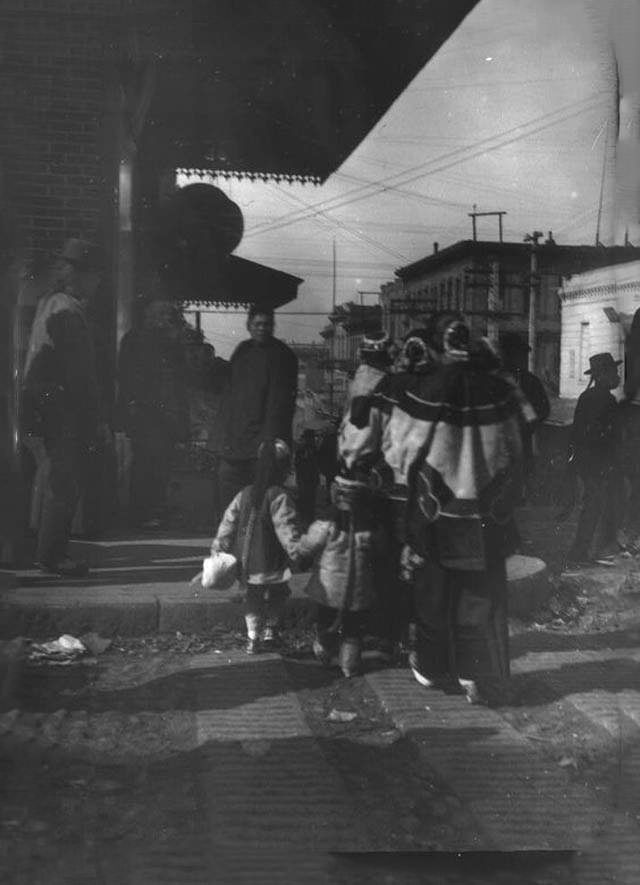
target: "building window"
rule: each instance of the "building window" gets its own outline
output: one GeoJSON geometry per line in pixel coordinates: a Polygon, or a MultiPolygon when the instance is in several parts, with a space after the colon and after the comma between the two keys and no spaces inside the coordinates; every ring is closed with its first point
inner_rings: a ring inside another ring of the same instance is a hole
{"type": "Polygon", "coordinates": [[[576,375],[576,354],[574,348],[569,351],[569,368],[568,375],[570,379],[575,379],[576,375]]]}
{"type": "Polygon", "coordinates": [[[450,276],[447,280],[447,309],[450,310],[453,308],[453,281],[450,276]]]}
{"type": "Polygon", "coordinates": [[[462,310],[463,307],[461,293],[461,281],[460,277],[456,277],[455,284],[455,310],[462,310]]]}
{"type": "Polygon", "coordinates": [[[440,283],[438,306],[440,309],[444,309],[445,305],[445,282],[443,279],[440,283]]]}
{"type": "Polygon", "coordinates": [[[578,358],[578,366],[581,373],[588,368],[588,357],[590,350],[590,325],[588,321],[580,323],[580,328],[579,353],[578,358]]]}

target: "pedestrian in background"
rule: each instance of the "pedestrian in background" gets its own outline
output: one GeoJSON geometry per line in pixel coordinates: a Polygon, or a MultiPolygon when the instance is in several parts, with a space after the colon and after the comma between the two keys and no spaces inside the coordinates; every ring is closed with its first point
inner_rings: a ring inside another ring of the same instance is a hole
{"type": "Polygon", "coordinates": [[[63,576],[82,576],[88,573],[87,563],[69,557],[68,546],[73,518],[86,487],[91,454],[107,439],[109,431],[102,421],[94,345],[87,317],[87,307],[97,292],[102,276],[102,258],[96,246],[75,238],[66,242],[54,265],[51,286],[38,304],[26,356],[22,402],[22,423],[26,445],[34,455],[42,485],[42,504],[38,514],[36,561],[43,571],[63,576]]]}
{"type": "Polygon", "coordinates": [[[130,511],[133,525],[150,529],[160,528],[167,520],[167,496],[171,465],[176,445],[186,440],[189,432],[189,403],[186,381],[186,350],[181,319],[177,307],[161,293],[144,306],[141,325],[130,330],[122,339],[118,363],[118,404],[116,412],[116,430],[130,440],[132,453],[130,490],[131,494],[130,511]]]}
{"type": "Polygon", "coordinates": [[[230,358],[229,377],[222,413],[223,432],[218,480],[220,506],[223,511],[240,490],[253,482],[256,468],[258,448],[263,441],[276,438],[284,440],[289,447],[292,443],[292,425],[296,402],[298,363],[296,356],[288,346],[274,337],[274,315],[272,310],[253,305],[249,311],[247,323],[250,338],[240,343],[230,358]]]}
{"type": "Polygon", "coordinates": [[[534,483],[536,448],[536,430],[550,415],[550,404],[543,383],[527,366],[529,347],[525,340],[516,334],[507,334],[500,339],[499,348],[503,371],[510,375],[536,413],[536,420],[532,423],[523,426],[523,440],[525,445],[524,462],[525,477],[524,475],[525,491],[528,495],[533,491],[534,483]]]}
{"type": "Polygon", "coordinates": [[[283,440],[262,441],[259,447],[254,481],[235,496],[225,511],[211,546],[211,553],[222,552],[233,553],[240,567],[240,579],[245,589],[245,618],[247,633],[246,652],[252,654],[277,646],[286,599],[290,594],[288,582],[291,577],[290,563],[298,561],[303,553],[300,543],[301,536],[295,504],[283,484],[291,468],[290,449],[283,440]]]}
{"type": "Polygon", "coordinates": [[[620,380],[618,368],[622,360],[615,360],[610,352],[602,352],[589,357],[590,368],[584,374],[591,376],[587,388],[579,397],[574,414],[569,443],[569,461],[583,485],[582,502],[575,537],[568,555],[567,566],[578,566],[592,559],[605,564],[611,562],[618,551],[617,534],[620,527],[622,492],[620,415],[617,402],[611,391],[619,386],[620,380]],[[599,528],[599,537],[595,537],[599,528]]]}

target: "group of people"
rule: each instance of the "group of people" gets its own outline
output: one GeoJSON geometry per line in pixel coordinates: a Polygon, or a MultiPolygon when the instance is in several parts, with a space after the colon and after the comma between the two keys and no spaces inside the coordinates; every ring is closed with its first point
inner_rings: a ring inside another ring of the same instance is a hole
{"type": "Polygon", "coordinates": [[[186,325],[178,305],[172,301],[159,274],[152,282],[149,295],[139,306],[133,328],[124,335],[118,351],[117,394],[113,403],[100,379],[96,346],[99,340],[92,318],[96,315],[105,262],[99,249],[82,239],[70,239],[56,257],[36,308],[24,367],[21,401],[21,430],[28,462],[25,468],[31,481],[30,524],[37,536],[35,563],[44,573],[76,578],[88,574],[88,565],[69,556],[69,540],[88,501],[98,465],[104,466],[106,452],[112,453],[112,475],[106,486],[112,495],[119,485],[125,488],[126,507],[121,512],[135,528],[159,528],[167,518],[167,487],[177,446],[194,440],[208,451],[218,468],[219,501],[212,501],[211,512],[221,512],[243,486],[254,477],[259,443],[265,439],[283,438],[291,446],[291,431],[296,401],[297,359],[291,350],[273,336],[273,311],[250,309],[247,324],[250,338],[238,346],[229,361],[220,360],[199,331],[186,325]]]}
{"type": "MultiPolygon", "coordinates": [[[[133,452],[133,495],[142,521],[160,512],[172,447],[185,437],[190,420],[183,382],[189,375],[204,396],[218,395],[212,430],[219,467],[218,526],[211,550],[234,552],[246,592],[247,650],[252,653],[276,643],[292,568],[311,568],[307,591],[317,604],[314,654],[325,664],[337,657],[345,676],[360,671],[363,636],[372,632],[389,655],[404,643],[415,678],[423,685],[454,684],[473,701],[489,697],[505,685],[509,672],[505,561],[520,543],[513,515],[531,478],[535,428],[550,412],[543,385],[526,368],[526,352],[505,340],[500,353],[484,339],[474,340],[461,315],[436,315],[406,336],[398,354],[384,332],[366,336],[338,433],[326,436],[322,459],[310,430],[294,449],[292,435],[297,386],[297,358],[274,334],[274,315],[268,308],[252,307],[247,319],[248,337],[224,364],[192,329],[191,351],[177,335],[167,299],[150,300],[141,325],[123,338],[119,362],[119,394],[111,422],[101,404],[93,339],[86,310],[101,281],[98,252],[82,240],[70,240],[55,262],[50,288],[37,307],[25,365],[22,416],[25,441],[37,464],[47,466],[39,518],[36,559],[40,568],[55,575],[86,575],[87,567],[68,556],[72,520],[86,485],[91,455],[114,432],[131,440],[133,452]],[[319,473],[327,475],[331,507],[322,519],[314,519],[319,473]],[[287,479],[295,467],[299,494],[292,496],[287,479]]],[[[590,384],[577,403],[571,436],[569,470],[585,487],[570,561],[584,563],[597,543],[600,560],[614,547],[640,551],[640,479],[636,451],[640,436],[640,364],[629,361],[623,401],[617,402],[610,391],[620,384],[618,364],[608,352],[590,357],[590,384]]],[[[640,338],[640,321],[637,314],[629,338],[640,338]]]]}
{"type": "Polygon", "coordinates": [[[539,417],[495,352],[482,340],[475,342],[459,315],[436,316],[427,327],[415,330],[404,340],[400,371],[390,372],[393,359],[389,340],[383,333],[369,336],[363,344],[362,363],[354,377],[338,441],[340,472],[333,483],[331,512],[302,531],[296,504],[284,485],[292,455],[284,439],[260,443],[255,478],[239,491],[226,510],[212,543],[212,552],[234,552],[247,593],[247,652],[274,644],[292,566],[311,568],[306,592],[317,604],[314,653],[323,664],[337,659],[345,677],[360,672],[363,635],[372,631],[392,645],[412,637],[409,661],[416,680],[424,685],[457,686],[473,703],[501,692],[509,673],[505,560],[519,544],[512,513],[522,497],[528,442],[539,417]]]}

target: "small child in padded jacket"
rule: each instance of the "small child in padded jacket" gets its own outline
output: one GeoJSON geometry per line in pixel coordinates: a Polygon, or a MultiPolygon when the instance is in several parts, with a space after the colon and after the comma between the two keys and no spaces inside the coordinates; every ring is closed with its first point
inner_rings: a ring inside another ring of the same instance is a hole
{"type": "Polygon", "coordinates": [[[246,652],[251,655],[277,646],[286,600],[290,594],[288,583],[291,576],[291,566],[298,563],[306,549],[298,525],[298,516],[292,499],[283,484],[290,470],[291,460],[289,448],[282,440],[264,441],[259,448],[255,480],[235,497],[225,512],[211,546],[212,554],[220,551],[233,553],[237,560],[240,579],[246,590],[245,605],[245,617],[247,632],[246,652]]]}
{"type": "Polygon", "coordinates": [[[325,665],[329,665],[336,651],[341,670],[347,678],[357,675],[361,668],[362,639],[378,592],[378,584],[386,573],[385,562],[389,555],[388,545],[377,512],[375,497],[364,483],[337,477],[332,486],[333,512],[328,520],[316,520],[310,527],[304,539],[306,555],[316,553],[316,560],[305,593],[317,603],[316,634],[313,646],[314,656],[325,665]]]}

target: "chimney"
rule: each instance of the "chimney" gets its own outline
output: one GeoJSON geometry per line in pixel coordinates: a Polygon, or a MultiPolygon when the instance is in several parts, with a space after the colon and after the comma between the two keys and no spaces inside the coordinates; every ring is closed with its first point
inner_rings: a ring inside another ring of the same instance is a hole
{"type": "Polygon", "coordinates": [[[437,254],[439,250],[439,244],[437,241],[433,243],[433,254],[437,254]]]}

